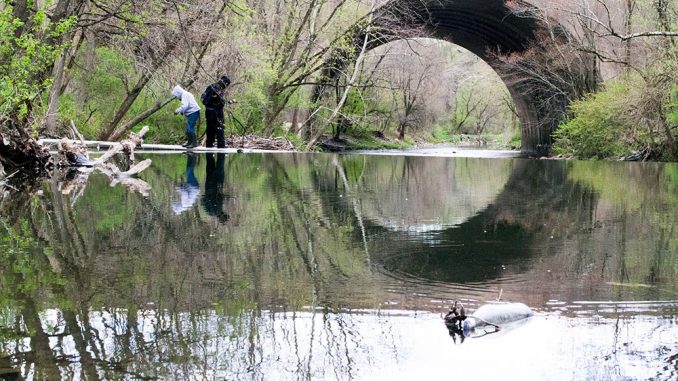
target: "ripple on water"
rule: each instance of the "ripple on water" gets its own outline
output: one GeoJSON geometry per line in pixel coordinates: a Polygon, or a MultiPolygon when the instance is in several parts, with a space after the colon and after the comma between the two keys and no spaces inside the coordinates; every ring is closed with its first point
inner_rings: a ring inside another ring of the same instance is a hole
{"type": "Polygon", "coordinates": [[[509,274],[502,276],[495,280],[486,282],[460,283],[433,280],[414,274],[402,271],[390,271],[382,268],[378,270],[382,276],[379,281],[382,288],[392,297],[388,304],[401,305],[405,299],[408,304],[416,308],[437,310],[448,308],[450,303],[456,300],[464,302],[467,306],[472,308],[489,301],[503,300],[504,290],[520,289],[526,283],[526,279],[521,275],[509,274]],[[394,302],[398,299],[402,302],[394,302]]]}
{"type": "Polygon", "coordinates": [[[544,312],[552,312],[562,314],[568,316],[585,317],[609,317],[630,318],[641,315],[648,316],[655,316],[667,318],[678,316],[678,300],[658,301],[575,301],[569,302],[554,300],[549,300],[544,308],[544,312]]]}

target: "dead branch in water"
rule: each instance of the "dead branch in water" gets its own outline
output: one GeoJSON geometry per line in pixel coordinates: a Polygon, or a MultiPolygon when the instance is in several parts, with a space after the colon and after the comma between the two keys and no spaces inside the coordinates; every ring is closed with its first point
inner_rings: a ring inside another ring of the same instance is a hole
{"type": "Polygon", "coordinates": [[[72,131],[75,136],[80,138],[80,143],[70,141],[63,138],[58,144],[60,158],[57,162],[61,168],[71,168],[69,172],[72,176],[73,171],[77,171],[76,176],[62,182],[59,188],[62,194],[70,194],[74,192],[74,202],[84,191],[89,175],[96,170],[108,176],[111,181],[111,187],[119,183],[134,191],[138,192],[144,196],[148,196],[151,186],[144,181],[134,177],[151,165],[152,161],[148,159],[134,165],[126,171],[122,171],[114,164],[107,161],[117,154],[123,152],[134,162],[134,150],[142,144],[144,135],[148,132],[149,127],[145,125],[139,133],[131,132],[128,138],[110,147],[108,151],[95,160],[90,160],[85,142],[73,123],[71,123],[72,131]]]}
{"type": "Polygon", "coordinates": [[[123,152],[128,155],[131,161],[134,161],[134,152],[135,148],[140,147],[143,142],[143,137],[149,130],[149,126],[144,126],[139,133],[130,132],[130,136],[124,140],[111,146],[107,152],[99,158],[95,160],[90,160],[85,141],[77,130],[74,124],[71,124],[74,136],[79,137],[80,143],[72,142],[67,139],[60,140],[57,144],[60,157],[57,161],[57,165],[63,167],[78,167],[82,166],[89,167],[95,167],[104,163],[118,153],[123,152]]]}

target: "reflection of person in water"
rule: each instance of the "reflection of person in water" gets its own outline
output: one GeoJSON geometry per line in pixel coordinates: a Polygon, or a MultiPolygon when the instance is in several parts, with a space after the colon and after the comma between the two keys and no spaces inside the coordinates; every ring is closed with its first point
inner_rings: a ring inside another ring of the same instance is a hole
{"type": "Polygon", "coordinates": [[[193,206],[197,200],[200,193],[200,188],[194,172],[196,158],[194,154],[188,152],[187,156],[186,169],[186,182],[180,183],[174,188],[179,195],[179,200],[172,203],[172,209],[176,215],[180,214],[193,207],[193,206]]]}
{"type": "Polygon", "coordinates": [[[224,171],[225,153],[217,153],[215,162],[215,154],[211,153],[206,153],[206,167],[205,190],[201,200],[203,207],[208,214],[216,217],[220,223],[225,223],[230,219],[229,215],[223,211],[223,207],[225,196],[223,191],[224,177],[224,171]]]}
{"type": "Polygon", "coordinates": [[[463,330],[456,324],[452,324],[450,325],[446,325],[448,330],[449,335],[453,340],[454,343],[457,344],[457,338],[461,339],[460,340],[459,344],[463,344],[465,339],[465,336],[463,330]]]}
{"type": "Polygon", "coordinates": [[[452,307],[451,307],[449,312],[445,315],[444,320],[447,325],[452,325],[457,324],[460,329],[462,328],[462,323],[466,318],[466,312],[464,306],[460,302],[456,301],[452,307]]]}
{"type": "Polygon", "coordinates": [[[447,327],[449,334],[452,338],[456,345],[458,336],[460,339],[460,344],[463,344],[465,337],[462,322],[467,318],[465,309],[463,305],[459,301],[455,301],[454,305],[450,309],[450,310],[444,317],[444,321],[447,327]]]}

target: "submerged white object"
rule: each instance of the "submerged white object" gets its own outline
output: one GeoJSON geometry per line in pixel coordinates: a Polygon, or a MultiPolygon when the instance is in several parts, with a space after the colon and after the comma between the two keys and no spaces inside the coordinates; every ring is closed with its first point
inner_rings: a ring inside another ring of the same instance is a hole
{"type": "Polygon", "coordinates": [[[463,326],[464,333],[467,334],[477,328],[491,326],[499,326],[531,317],[535,314],[528,306],[522,303],[505,303],[501,304],[487,304],[480,307],[464,321],[463,326]]]}
{"type": "Polygon", "coordinates": [[[527,318],[535,314],[527,305],[521,303],[507,303],[503,304],[487,304],[480,307],[471,315],[492,324],[499,325],[527,318]]]}

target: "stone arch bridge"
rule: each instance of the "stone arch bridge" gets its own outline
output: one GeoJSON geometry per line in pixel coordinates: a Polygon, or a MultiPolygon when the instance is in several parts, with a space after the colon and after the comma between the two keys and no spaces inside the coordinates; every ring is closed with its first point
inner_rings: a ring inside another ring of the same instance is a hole
{"type": "MultiPolygon", "coordinates": [[[[489,64],[504,82],[513,100],[521,122],[522,150],[527,153],[543,154],[548,152],[552,143],[551,134],[567,111],[569,102],[596,88],[597,80],[594,61],[565,47],[570,35],[553,20],[547,22],[538,8],[520,0],[391,0],[376,11],[376,27],[372,26],[369,30],[357,28],[355,46],[362,46],[366,33],[370,33],[370,49],[394,41],[407,38],[427,37],[448,41],[469,50],[489,64]]],[[[331,66],[336,67],[350,60],[350,54],[337,54],[331,66]]]]}

